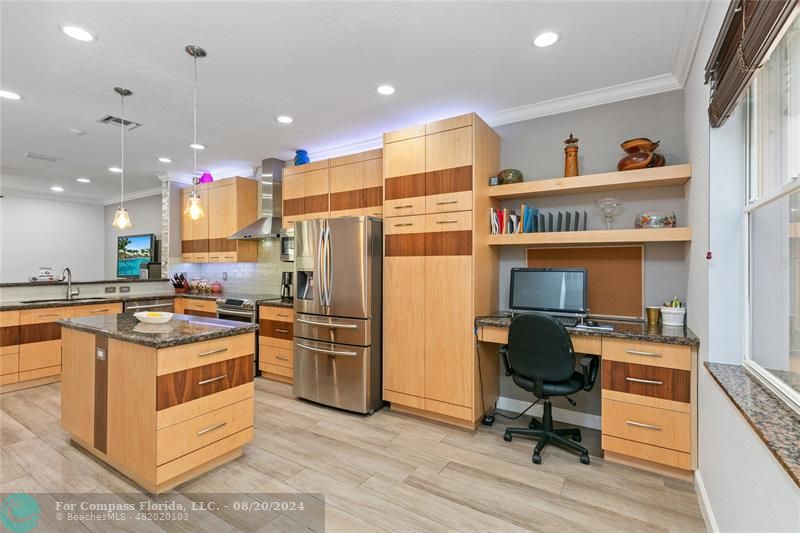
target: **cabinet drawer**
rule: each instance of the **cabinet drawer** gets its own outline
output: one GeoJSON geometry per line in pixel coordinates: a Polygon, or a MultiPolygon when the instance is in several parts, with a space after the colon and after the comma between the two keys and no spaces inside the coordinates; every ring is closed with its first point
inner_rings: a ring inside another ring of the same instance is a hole
{"type": "Polygon", "coordinates": [[[264,343],[261,343],[259,349],[259,363],[265,363],[282,367],[289,368],[293,367],[293,349],[286,349],[270,346],[264,343]]]}
{"type": "Polygon", "coordinates": [[[10,354],[8,355],[0,355],[0,375],[5,375],[13,373],[17,373],[19,370],[19,354],[10,354]]]}
{"type": "Polygon", "coordinates": [[[603,360],[602,387],[604,389],[686,403],[690,403],[691,371],[620,362],[611,360],[603,360]]]}
{"type": "Polygon", "coordinates": [[[213,300],[201,300],[197,299],[183,298],[183,308],[189,310],[193,310],[209,312],[216,313],[216,302],[213,300]]]}
{"type": "Polygon", "coordinates": [[[690,439],[691,427],[690,414],[605,399],[602,402],[602,434],[610,436],[688,453],[691,446],[690,439]]]}
{"type": "Polygon", "coordinates": [[[602,447],[605,452],[614,452],[629,457],[633,457],[686,470],[692,470],[691,461],[691,455],[687,453],[622,439],[608,435],[602,435],[602,447]]]}
{"type": "Polygon", "coordinates": [[[255,350],[255,336],[251,333],[184,345],[158,350],[157,359],[158,363],[157,374],[160,375],[179,371],[210,364],[247,355],[252,356],[255,350]]]}
{"type": "Polygon", "coordinates": [[[254,358],[251,354],[244,356],[168,374],[158,375],[156,386],[157,411],[165,409],[232,388],[252,381],[254,372],[254,358]]]}
{"type": "Polygon", "coordinates": [[[389,200],[384,200],[384,217],[393,217],[409,215],[423,215],[426,211],[426,196],[419,196],[415,197],[389,200]]]}
{"type": "Polygon", "coordinates": [[[18,326],[20,322],[19,311],[4,311],[0,313],[0,327],[5,327],[18,326]]]}
{"type": "Polygon", "coordinates": [[[122,313],[122,304],[118,303],[108,303],[106,304],[99,304],[77,307],[74,312],[74,316],[78,317],[104,315],[112,315],[122,313]]]}
{"type": "Polygon", "coordinates": [[[192,253],[182,253],[181,256],[181,262],[184,263],[190,263],[194,262],[194,254],[192,253]]]}
{"type": "Polygon", "coordinates": [[[293,339],[293,323],[289,322],[278,321],[262,318],[260,321],[260,329],[261,339],[276,339],[282,341],[287,341],[291,342],[293,339]]]}
{"type": "Polygon", "coordinates": [[[435,213],[455,211],[463,211],[472,210],[472,191],[456,192],[426,196],[426,213],[435,213]]]}
{"type": "Polygon", "coordinates": [[[290,322],[294,322],[294,310],[290,308],[286,308],[266,306],[259,306],[259,319],[261,320],[265,319],[269,320],[290,322]]]}
{"type": "Polygon", "coordinates": [[[61,339],[23,344],[21,344],[19,352],[19,372],[26,371],[61,365],[61,339]]]}
{"type": "Polygon", "coordinates": [[[253,426],[253,399],[250,398],[160,430],[157,433],[156,465],[161,465],[238,432],[253,426]]]}
{"type": "Polygon", "coordinates": [[[289,380],[293,379],[293,368],[271,364],[272,363],[260,362],[259,366],[259,370],[268,374],[280,376],[289,380]]]}
{"type": "Polygon", "coordinates": [[[396,217],[385,221],[384,224],[384,235],[390,235],[416,233],[425,233],[425,215],[415,215],[413,216],[396,217]]]}
{"type": "Polygon", "coordinates": [[[74,308],[70,307],[59,307],[57,308],[45,308],[24,310],[20,311],[20,324],[22,325],[37,324],[51,322],[55,322],[64,319],[74,317],[74,308]]]}
{"type": "MultiPolygon", "coordinates": [[[[18,382],[27,381],[54,376],[58,376],[61,372],[61,365],[26,371],[20,371],[18,375],[18,382]]],[[[12,376],[15,374],[9,374],[12,376]]]]}
{"type": "Polygon", "coordinates": [[[603,359],[622,362],[685,370],[692,370],[692,347],[686,346],[647,342],[638,342],[620,339],[603,338],[603,359]]]}
{"type": "Polygon", "coordinates": [[[19,377],[18,373],[9,373],[11,374],[0,375],[0,385],[7,385],[19,382],[19,377]]]}
{"type": "Polygon", "coordinates": [[[425,220],[425,231],[429,233],[468,230],[472,229],[472,211],[461,211],[461,212],[430,214],[426,215],[425,220]]]}

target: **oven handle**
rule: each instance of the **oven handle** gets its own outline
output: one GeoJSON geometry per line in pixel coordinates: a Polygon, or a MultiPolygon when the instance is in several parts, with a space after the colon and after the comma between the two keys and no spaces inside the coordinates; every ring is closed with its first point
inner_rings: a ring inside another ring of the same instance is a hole
{"type": "Polygon", "coordinates": [[[218,308],[217,313],[218,319],[222,315],[228,315],[244,317],[252,318],[255,314],[251,311],[240,311],[228,309],[222,309],[218,308]]]}

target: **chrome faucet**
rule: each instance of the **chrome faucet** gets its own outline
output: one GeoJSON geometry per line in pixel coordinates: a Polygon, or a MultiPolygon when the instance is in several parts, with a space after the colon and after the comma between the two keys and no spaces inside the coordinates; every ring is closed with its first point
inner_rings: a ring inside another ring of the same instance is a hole
{"type": "Polygon", "coordinates": [[[72,300],[74,296],[79,295],[81,289],[77,288],[73,291],[72,286],[72,274],[70,269],[65,266],[61,273],[59,281],[63,281],[66,279],[67,283],[67,287],[66,300],[72,300]]]}

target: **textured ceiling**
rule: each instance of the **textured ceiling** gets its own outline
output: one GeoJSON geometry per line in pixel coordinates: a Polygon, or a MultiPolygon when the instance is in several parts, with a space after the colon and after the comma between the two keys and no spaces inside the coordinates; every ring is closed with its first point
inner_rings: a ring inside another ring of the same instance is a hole
{"type": "Polygon", "coordinates": [[[158,188],[158,172],[190,175],[192,60],[182,49],[189,43],[205,47],[209,56],[199,62],[199,141],[209,146],[199,155],[198,167],[222,173],[258,165],[263,157],[289,158],[297,147],[316,152],[377,137],[384,131],[472,110],[484,115],[588,91],[673,73],[687,16],[687,1],[641,1],[627,2],[221,2],[1,2],[2,34],[2,88],[22,94],[23,101],[1,100],[3,190],[48,196],[52,185],[65,187],[60,197],[101,203],[117,194],[120,180],[106,169],[119,163],[118,129],[96,123],[103,114],[119,114],[119,98],[111,88],[124,85],[135,93],[126,102],[126,118],[145,124],[127,135],[126,186],[132,192],[158,188]],[[99,40],[87,44],[67,38],[58,27],[69,22],[93,32],[99,40]],[[550,49],[535,49],[530,42],[538,32],[552,29],[562,34],[562,40],[550,49]],[[23,158],[25,151],[61,156],[57,164],[23,158]],[[394,85],[398,91],[391,97],[378,96],[374,88],[385,81],[394,85]],[[295,123],[285,127],[274,120],[279,113],[294,116],[295,123]],[[86,131],[84,137],[69,134],[69,127],[86,131]],[[171,156],[171,165],[158,163],[157,156],[171,156]],[[79,175],[93,179],[90,185],[77,184],[79,175]]]}

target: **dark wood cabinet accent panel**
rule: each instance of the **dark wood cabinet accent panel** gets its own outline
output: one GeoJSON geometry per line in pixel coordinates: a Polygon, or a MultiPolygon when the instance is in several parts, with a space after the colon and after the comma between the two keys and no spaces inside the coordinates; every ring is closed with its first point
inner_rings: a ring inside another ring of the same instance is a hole
{"type": "Polygon", "coordinates": [[[107,454],[108,396],[108,337],[100,335],[95,335],[95,355],[101,348],[107,356],[103,359],[94,356],[94,419],[93,444],[96,449],[107,454]]]}
{"type": "Polygon", "coordinates": [[[61,339],[61,328],[56,322],[48,322],[50,323],[28,324],[19,326],[19,344],[24,344],[48,341],[61,339]]]}
{"type": "Polygon", "coordinates": [[[283,199],[283,216],[293,216],[300,215],[304,214],[304,207],[305,205],[304,198],[300,197],[301,198],[283,199]]]}
{"type": "Polygon", "coordinates": [[[383,202],[383,186],[376,186],[363,189],[364,205],[363,207],[371,207],[382,206],[383,202]]]}
{"type": "Polygon", "coordinates": [[[254,355],[247,355],[236,358],[159,376],[157,378],[157,410],[161,410],[219,392],[253,381],[254,371],[254,355]]]}
{"type": "Polygon", "coordinates": [[[330,199],[330,207],[331,211],[358,209],[364,207],[364,200],[363,189],[357,189],[355,190],[337,192],[332,192],[330,199]]]}
{"type": "Polygon", "coordinates": [[[293,323],[264,319],[260,320],[260,335],[284,340],[293,341],[293,323]]]}
{"type": "Polygon", "coordinates": [[[410,233],[408,234],[397,234],[385,236],[384,252],[386,257],[395,256],[425,256],[425,233],[410,233]]]}
{"type": "Polygon", "coordinates": [[[217,316],[215,312],[201,311],[199,310],[185,309],[183,314],[195,316],[205,317],[216,318],[217,316]]]}
{"type": "Polygon", "coordinates": [[[238,241],[232,240],[225,238],[215,238],[211,239],[208,239],[208,252],[233,252],[237,251],[237,245],[238,241]]]}
{"type": "Polygon", "coordinates": [[[182,253],[205,253],[209,251],[209,241],[206,239],[197,239],[195,240],[185,240],[181,241],[181,249],[182,253]]]}
{"type": "Polygon", "coordinates": [[[323,212],[329,211],[329,194],[320,194],[322,195],[306,196],[304,199],[304,214],[323,212]]]}
{"type": "Polygon", "coordinates": [[[19,326],[8,326],[4,327],[0,327],[0,346],[13,346],[19,344],[19,326]]]}
{"type": "Polygon", "coordinates": [[[442,194],[466,191],[471,191],[473,183],[472,166],[468,166],[432,171],[426,173],[426,195],[431,195],[442,194]]]}
{"type": "Polygon", "coordinates": [[[459,231],[437,232],[430,232],[425,234],[425,256],[447,256],[472,255],[472,230],[461,230],[459,231]]]}
{"type": "Polygon", "coordinates": [[[407,198],[425,196],[426,192],[426,186],[425,185],[426,177],[425,173],[414,174],[394,177],[386,179],[384,184],[385,190],[386,200],[390,200],[407,198]]]}
{"type": "Polygon", "coordinates": [[[627,363],[607,360],[603,360],[602,373],[602,385],[603,389],[659,398],[686,403],[690,403],[691,377],[691,371],[627,363]]]}

